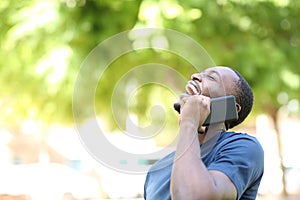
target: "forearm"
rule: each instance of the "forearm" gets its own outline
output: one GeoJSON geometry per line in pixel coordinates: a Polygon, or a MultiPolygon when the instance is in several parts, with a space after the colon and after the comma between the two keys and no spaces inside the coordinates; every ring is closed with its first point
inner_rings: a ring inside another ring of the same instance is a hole
{"type": "Polygon", "coordinates": [[[192,124],[187,122],[188,123],[181,124],[179,132],[179,140],[177,145],[175,157],[173,165],[171,180],[171,191],[172,199],[215,199],[217,193],[213,177],[211,175],[203,163],[201,159],[201,152],[197,130],[199,128],[192,124]]]}

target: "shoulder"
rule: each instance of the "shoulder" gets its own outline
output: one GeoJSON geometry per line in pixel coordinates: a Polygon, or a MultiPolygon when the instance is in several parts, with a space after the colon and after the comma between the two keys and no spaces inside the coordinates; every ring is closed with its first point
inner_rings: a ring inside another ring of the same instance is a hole
{"type": "Polygon", "coordinates": [[[208,165],[208,169],[217,169],[227,173],[224,173],[232,176],[236,176],[239,174],[246,177],[253,176],[256,178],[260,177],[264,170],[264,152],[258,140],[254,137],[244,133],[229,132],[225,132],[220,135],[218,143],[215,148],[214,158],[208,165]]]}
{"type": "Polygon", "coordinates": [[[259,141],[255,137],[250,135],[246,133],[236,132],[224,132],[220,135],[219,142],[220,146],[223,147],[229,147],[234,146],[234,147],[239,149],[243,149],[248,150],[245,152],[249,152],[249,150],[255,150],[258,152],[259,152],[263,153],[263,149],[259,141]]]}
{"type": "Polygon", "coordinates": [[[259,144],[258,140],[253,136],[246,133],[240,132],[229,131],[227,132],[222,132],[220,136],[220,139],[224,140],[228,140],[231,141],[243,139],[246,140],[250,140],[254,142],[259,144]]]}
{"type": "Polygon", "coordinates": [[[220,136],[218,143],[216,146],[217,150],[217,155],[215,156],[225,157],[229,157],[232,159],[236,158],[237,159],[241,159],[250,164],[252,160],[253,164],[254,163],[263,165],[264,159],[264,152],[262,147],[260,143],[255,137],[245,133],[233,132],[223,132],[220,136]]]}
{"type": "Polygon", "coordinates": [[[221,172],[225,174],[232,182],[236,187],[239,199],[243,195],[249,195],[255,196],[264,170],[264,153],[262,148],[258,140],[253,136],[244,133],[230,132],[223,132],[220,136],[216,149],[215,156],[211,163],[208,164],[208,170],[216,170],[221,172]],[[251,193],[252,189],[256,192],[251,193]]]}

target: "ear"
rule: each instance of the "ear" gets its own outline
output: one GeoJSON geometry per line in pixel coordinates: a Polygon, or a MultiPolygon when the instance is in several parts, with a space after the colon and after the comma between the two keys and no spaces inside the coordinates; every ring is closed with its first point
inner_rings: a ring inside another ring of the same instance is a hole
{"type": "Polygon", "coordinates": [[[241,107],[237,102],[236,104],[236,108],[237,112],[240,112],[241,108],[241,107]]]}

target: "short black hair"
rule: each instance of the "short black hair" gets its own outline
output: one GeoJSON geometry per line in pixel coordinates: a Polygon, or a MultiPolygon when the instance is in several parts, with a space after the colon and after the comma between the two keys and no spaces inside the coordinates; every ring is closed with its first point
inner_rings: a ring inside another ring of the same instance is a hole
{"type": "Polygon", "coordinates": [[[235,82],[235,86],[234,91],[235,89],[235,93],[234,95],[236,99],[236,103],[238,103],[241,107],[241,109],[239,113],[238,114],[238,120],[233,121],[226,123],[225,124],[227,129],[232,128],[238,125],[244,121],[251,111],[253,106],[254,98],[253,92],[250,86],[243,76],[237,71],[235,69],[229,68],[235,72],[235,74],[240,78],[236,81],[235,82]]]}

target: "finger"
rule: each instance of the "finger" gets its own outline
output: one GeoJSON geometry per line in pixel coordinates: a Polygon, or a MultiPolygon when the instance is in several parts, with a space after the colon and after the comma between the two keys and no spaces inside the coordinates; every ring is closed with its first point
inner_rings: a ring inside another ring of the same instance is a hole
{"type": "Polygon", "coordinates": [[[185,94],[181,94],[180,96],[180,100],[181,110],[183,106],[187,101],[190,97],[190,95],[185,94]]]}
{"type": "Polygon", "coordinates": [[[210,97],[205,96],[201,95],[199,95],[198,98],[199,98],[199,102],[201,105],[201,107],[209,112],[210,112],[210,109],[211,101],[210,97]]]}
{"type": "Polygon", "coordinates": [[[180,100],[182,100],[188,98],[190,95],[191,97],[191,95],[184,93],[182,94],[180,94],[180,100]]]}
{"type": "Polygon", "coordinates": [[[205,96],[203,96],[203,100],[205,104],[209,107],[210,107],[211,101],[211,99],[209,97],[205,96]]]}
{"type": "Polygon", "coordinates": [[[211,101],[210,97],[209,97],[202,95],[198,95],[197,97],[200,101],[201,99],[201,103],[202,102],[205,104],[210,105],[210,99],[211,101]]]}

